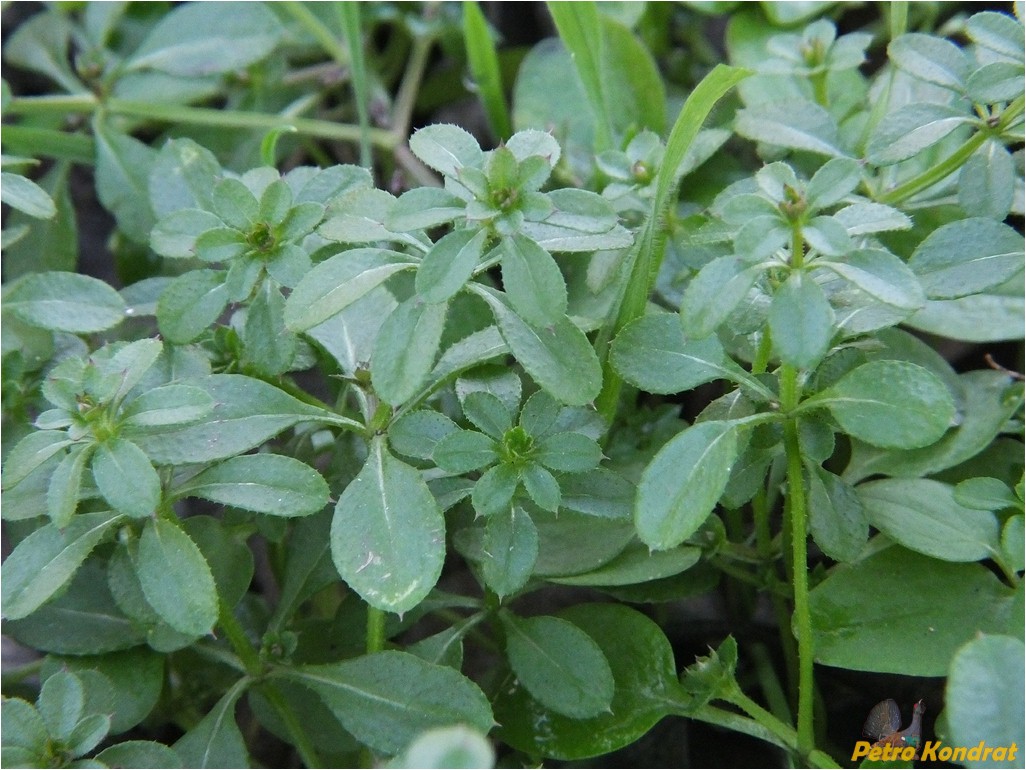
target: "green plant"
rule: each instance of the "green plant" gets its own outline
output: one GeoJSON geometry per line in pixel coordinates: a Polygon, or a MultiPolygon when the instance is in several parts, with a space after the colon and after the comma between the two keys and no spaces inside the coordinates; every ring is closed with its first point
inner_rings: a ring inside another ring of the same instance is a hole
{"type": "MultiPolygon", "coordinates": [[[[4,675],[4,764],[44,766],[240,766],[298,760],[307,765],[478,766],[496,761],[487,735],[517,762],[590,759],[633,744],[667,715],[747,734],[779,748],[782,762],[835,768],[851,746],[826,732],[827,669],[947,678],[945,718],[934,727],[949,743],[1022,744],[1023,583],[1022,376],[998,366],[959,373],[918,333],[978,344],[1022,339],[1023,12],[957,14],[938,30],[935,6],[891,3],[859,32],[837,33],[848,7],[834,4],[616,5],[550,3],[558,40],[543,40],[518,61],[496,47],[479,7],[330,4],[94,4],[46,9],[22,22],[5,45],[7,64],[45,75],[61,92],[24,96],[3,84],[5,168],[52,161],[38,182],[4,171],[4,457],[4,633],[47,657],[4,675]],[[97,197],[117,222],[110,243],[118,275],[79,273],[70,165],[92,165],[97,197]],[[669,638],[674,601],[720,592],[731,608],[707,640],[716,648],[679,668],[669,638]],[[495,145],[442,121],[410,131],[414,116],[459,98],[452,72],[472,73],[495,145]],[[682,61],[673,36],[725,12],[727,65],[697,39],[682,61]],[[771,608],[774,658],[747,616],[761,603],[771,608]],[[511,112],[502,89],[516,68],[511,112]]],[[[840,734],[857,738],[860,714],[840,734]]]]}

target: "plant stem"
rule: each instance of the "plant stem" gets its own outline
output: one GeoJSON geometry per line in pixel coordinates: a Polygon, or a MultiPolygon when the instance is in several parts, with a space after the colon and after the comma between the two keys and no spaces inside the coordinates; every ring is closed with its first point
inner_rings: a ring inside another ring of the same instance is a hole
{"type": "Polygon", "coordinates": [[[264,682],[262,689],[264,695],[281,717],[296,749],[306,768],[319,768],[324,766],[309,736],[277,687],[268,682],[264,682]]]}
{"type": "Polygon", "coordinates": [[[238,657],[245,667],[247,673],[253,676],[259,676],[263,671],[263,664],[259,655],[248,639],[241,625],[235,617],[231,609],[219,597],[219,610],[218,623],[238,657]]]}
{"type": "Polygon", "coordinates": [[[890,34],[890,39],[893,40],[907,31],[908,17],[908,4],[907,0],[895,0],[888,5],[890,20],[889,28],[890,34]]]}
{"type": "Polygon", "coordinates": [[[385,613],[380,609],[373,607],[368,607],[367,614],[366,637],[366,650],[367,654],[372,654],[384,650],[385,634],[385,613]]]}
{"type": "Polygon", "coordinates": [[[352,80],[359,124],[361,129],[360,146],[361,165],[370,170],[373,164],[369,134],[370,127],[369,106],[370,92],[361,33],[359,4],[350,2],[336,3],[345,34],[351,62],[352,80]]]}
{"type": "Polygon", "coordinates": [[[282,4],[283,9],[305,28],[315,39],[321,47],[327,53],[343,68],[347,68],[351,66],[350,56],[331,30],[301,2],[287,2],[282,4]]]}
{"type": "Polygon", "coordinates": [[[2,677],[3,690],[20,683],[41,671],[44,663],[44,658],[40,658],[15,669],[3,672],[2,677]]]}
{"type": "Polygon", "coordinates": [[[412,51],[409,56],[407,66],[394,103],[391,119],[391,127],[392,135],[398,137],[396,144],[401,144],[409,132],[413,110],[427,63],[429,54],[434,41],[433,36],[415,37],[412,51]]]}

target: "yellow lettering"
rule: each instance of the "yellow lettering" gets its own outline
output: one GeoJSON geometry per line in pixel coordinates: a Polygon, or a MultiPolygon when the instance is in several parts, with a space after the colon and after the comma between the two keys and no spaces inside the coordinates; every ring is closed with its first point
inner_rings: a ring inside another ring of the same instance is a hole
{"type": "Polygon", "coordinates": [[[1017,744],[1013,742],[1009,748],[1008,753],[1008,760],[1011,761],[1015,760],[1016,756],[1015,756],[1018,750],[1017,744]]]}
{"type": "Polygon", "coordinates": [[[982,740],[978,745],[968,750],[967,756],[968,760],[975,762],[980,760],[983,749],[985,744],[982,740]]]}
{"type": "Polygon", "coordinates": [[[950,760],[952,756],[953,752],[951,746],[943,746],[937,751],[937,756],[941,761],[946,762],[950,760]]]}
{"type": "Polygon", "coordinates": [[[952,748],[952,761],[958,762],[959,761],[963,762],[967,761],[968,748],[964,746],[961,746],[952,748]]]}
{"type": "Polygon", "coordinates": [[[868,755],[870,751],[871,745],[868,741],[857,741],[853,750],[851,759],[853,762],[868,755]]]}
{"type": "Polygon", "coordinates": [[[940,744],[939,741],[926,741],[923,747],[921,757],[922,761],[925,762],[937,761],[936,753],[937,749],[940,744]]]}
{"type": "Polygon", "coordinates": [[[907,746],[902,748],[900,754],[900,759],[904,761],[911,761],[915,758],[916,752],[916,746],[907,746]]]}
{"type": "Polygon", "coordinates": [[[990,756],[993,750],[991,747],[984,746],[982,752],[981,761],[986,761],[990,756]]]}
{"type": "Polygon", "coordinates": [[[1008,747],[996,747],[993,751],[993,757],[994,761],[1006,761],[1008,752],[1008,747]]]}
{"type": "Polygon", "coordinates": [[[871,761],[881,761],[883,753],[883,748],[877,746],[873,746],[870,750],[867,757],[871,761]]]}

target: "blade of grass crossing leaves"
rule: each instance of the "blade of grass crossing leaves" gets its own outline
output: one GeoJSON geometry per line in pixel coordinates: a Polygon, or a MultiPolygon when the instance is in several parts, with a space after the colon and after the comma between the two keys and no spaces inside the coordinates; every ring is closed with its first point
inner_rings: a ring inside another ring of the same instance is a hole
{"type": "Polygon", "coordinates": [[[484,16],[477,2],[470,1],[463,4],[463,29],[470,71],[493,133],[497,139],[505,141],[512,135],[512,129],[510,119],[503,91],[499,66],[495,43],[492,38],[484,16]]]}
{"type": "Polygon", "coordinates": [[[372,168],[369,114],[369,99],[370,91],[360,27],[360,9],[357,3],[345,2],[337,4],[350,57],[350,68],[360,129],[360,164],[366,168],[372,168]]]}
{"type": "Polygon", "coordinates": [[[599,15],[595,2],[550,2],[548,6],[562,41],[570,53],[579,74],[595,116],[595,152],[601,152],[612,147],[612,125],[606,103],[601,69],[602,53],[602,37],[599,15]]]}

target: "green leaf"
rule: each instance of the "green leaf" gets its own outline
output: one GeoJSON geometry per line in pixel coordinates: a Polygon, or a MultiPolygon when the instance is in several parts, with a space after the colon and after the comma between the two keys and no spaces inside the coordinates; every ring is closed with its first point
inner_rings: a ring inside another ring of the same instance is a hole
{"type": "Polygon", "coordinates": [[[93,456],[91,467],[94,479],[102,495],[116,510],[135,518],[145,518],[153,515],[162,498],[160,480],[148,457],[135,443],[123,438],[116,438],[98,446],[93,456]]]}
{"type": "Polygon", "coordinates": [[[496,701],[496,716],[500,723],[499,737],[513,747],[532,755],[541,755],[563,760],[579,760],[606,754],[636,741],[667,713],[669,703],[679,696],[674,658],[670,645],[659,626],[636,610],[620,605],[590,603],[570,608],[559,615],[592,638],[606,659],[615,684],[609,710],[589,719],[568,718],[547,709],[531,697],[520,682],[500,693],[496,701]]]}
{"type": "Polygon", "coordinates": [[[820,261],[816,264],[832,271],[878,301],[900,310],[913,311],[923,306],[926,300],[918,278],[901,259],[883,249],[860,249],[846,255],[843,261],[820,261]]]}
{"type": "Polygon", "coordinates": [[[522,479],[524,488],[532,500],[541,508],[547,511],[554,512],[558,510],[561,500],[561,495],[559,483],[550,471],[535,462],[530,462],[524,467],[522,479]]]}
{"type": "Polygon", "coordinates": [[[1022,508],[1022,503],[1008,485],[996,478],[981,477],[967,479],[956,485],[954,489],[954,500],[960,505],[974,510],[997,511],[1007,508],[1022,508]]]}
{"type": "MultiPolygon", "coordinates": [[[[398,767],[434,768],[439,770],[464,768],[468,770],[493,767],[495,763],[495,750],[482,732],[460,725],[449,727],[441,727],[423,732],[394,760],[391,766],[398,767]]],[[[468,3],[465,8],[477,6],[472,3],[468,3]]]]}
{"type": "Polygon", "coordinates": [[[413,655],[397,651],[387,651],[363,656],[340,663],[305,666],[287,670],[286,676],[314,690],[348,731],[373,750],[386,754],[395,754],[401,751],[423,730],[463,723],[486,733],[493,725],[491,709],[486,697],[473,682],[449,667],[431,664],[413,655]]]}
{"type": "Polygon", "coordinates": [[[172,749],[165,745],[154,741],[138,740],[131,740],[118,743],[108,747],[96,755],[96,760],[103,763],[107,767],[139,767],[175,769],[183,766],[179,755],[172,749]]]}
{"type": "Polygon", "coordinates": [[[441,468],[451,473],[464,473],[482,468],[499,459],[498,448],[494,440],[478,431],[468,430],[461,430],[448,434],[438,441],[431,456],[435,463],[441,468]]]}
{"type": "Polygon", "coordinates": [[[195,339],[221,316],[228,301],[228,292],[224,282],[224,273],[212,270],[193,270],[174,279],[161,294],[157,303],[156,314],[158,325],[162,334],[170,343],[185,344],[195,339]]]}
{"type": "Polygon", "coordinates": [[[474,485],[471,497],[473,507],[479,516],[489,516],[497,514],[508,508],[519,482],[519,475],[516,469],[508,464],[500,464],[491,468],[482,475],[474,485]]]}
{"type": "Polygon", "coordinates": [[[436,227],[450,222],[464,215],[466,203],[449,192],[440,188],[432,187],[422,187],[409,190],[399,197],[390,209],[384,223],[389,230],[396,232],[409,232],[436,227]]]}
{"type": "Polygon", "coordinates": [[[5,310],[12,312],[25,323],[39,328],[82,334],[103,331],[116,326],[125,316],[126,305],[120,295],[108,284],[90,276],[67,272],[47,272],[27,275],[11,286],[4,298],[5,310]]]}
{"type": "Polygon", "coordinates": [[[664,550],[675,547],[696,531],[709,515],[723,491],[729,478],[731,466],[737,455],[737,440],[735,428],[730,422],[710,421],[697,424],[684,430],[663,446],[643,472],[639,484],[634,513],[635,526],[642,541],[654,550],[664,550]]]}
{"type": "Polygon", "coordinates": [[[888,57],[898,68],[919,79],[931,83],[959,92],[963,90],[971,65],[967,55],[953,43],[938,36],[918,33],[902,34],[890,42],[887,49],[888,57]]]}
{"type": "Polygon", "coordinates": [[[549,582],[565,585],[600,587],[619,586],[626,586],[664,578],[682,573],[697,563],[701,556],[701,549],[693,546],[682,546],[668,550],[654,552],[642,544],[631,544],[624,551],[609,562],[592,571],[566,576],[548,577],[549,582]]]}
{"type": "Polygon", "coordinates": [[[1010,296],[1000,293],[989,293],[972,295],[954,300],[927,301],[926,306],[905,322],[912,328],[935,335],[968,342],[990,342],[1020,340],[1026,335],[1023,319],[1025,308],[1022,296],[1010,296]]]}
{"type": "Polygon", "coordinates": [[[284,37],[285,27],[262,3],[238,7],[225,3],[210,3],[202,5],[177,7],[161,19],[152,29],[125,65],[130,70],[152,69],[175,75],[196,77],[243,69],[267,56],[284,37]],[[231,20],[230,26],[224,23],[227,19],[231,20]]]}
{"type": "Polygon", "coordinates": [[[844,151],[839,148],[838,129],[833,117],[824,108],[813,102],[801,98],[767,102],[747,107],[739,111],[735,120],[735,130],[739,135],[748,139],[782,147],[835,157],[845,156],[844,151]]]}
{"type": "Polygon", "coordinates": [[[473,390],[467,393],[468,379],[464,378],[457,382],[457,394],[460,398],[464,414],[473,424],[493,438],[501,441],[512,425],[512,418],[509,408],[510,404],[515,410],[520,401],[520,379],[514,374],[509,381],[514,385],[508,399],[502,400],[499,396],[485,390],[473,390]]]}
{"type": "Polygon", "coordinates": [[[174,744],[173,748],[180,758],[183,766],[193,768],[207,768],[246,767],[250,766],[246,745],[235,718],[236,703],[251,682],[247,677],[239,681],[226,692],[200,722],[174,744]]]}
{"type": "MultiPolygon", "coordinates": [[[[1001,635],[981,635],[958,650],[952,659],[945,688],[945,711],[948,728],[947,743],[954,746],[968,746],[972,749],[981,744],[1001,752],[1001,747],[1023,746],[1026,736],[1023,726],[1026,715],[1022,690],[1019,684],[1024,678],[1024,647],[1022,639],[1001,635]]],[[[995,758],[971,761],[974,767],[1008,767],[1010,762],[995,758]]]]}
{"type": "Polygon", "coordinates": [[[37,701],[37,707],[50,736],[58,741],[64,742],[69,738],[79,720],[83,715],[84,693],[81,681],[72,673],[64,671],[55,673],[44,681],[37,701]]]}
{"type": "Polygon", "coordinates": [[[881,360],[867,363],[848,373],[835,384],[804,404],[827,407],[844,430],[851,435],[876,446],[909,449],[926,446],[938,440],[948,429],[955,415],[955,408],[948,390],[936,376],[920,366],[906,362],[881,360]]]}
{"type": "Polygon", "coordinates": [[[844,225],[849,235],[853,236],[871,233],[910,229],[913,225],[910,218],[898,210],[879,203],[859,202],[848,206],[834,213],[833,217],[844,225]]]}
{"type": "Polygon", "coordinates": [[[105,512],[78,514],[63,530],[52,524],[42,526],[19,543],[3,563],[2,600],[4,617],[10,619],[23,618],[33,612],[69,582],[90,553],[122,518],[119,513],[105,512]]]}
{"type": "Polygon", "coordinates": [[[1022,63],[998,62],[991,62],[973,71],[966,84],[966,91],[971,101],[980,104],[992,104],[1012,101],[1024,91],[1024,69],[1022,63]]]}
{"type": "Polygon", "coordinates": [[[213,210],[228,228],[246,234],[259,220],[260,203],[252,190],[241,180],[233,177],[226,177],[217,182],[213,189],[211,201],[213,210]]]}
{"type": "Polygon", "coordinates": [[[502,336],[517,359],[528,373],[539,385],[560,402],[570,405],[582,405],[588,403],[597,396],[601,387],[601,369],[593,348],[585,335],[566,316],[541,329],[530,326],[514,313],[499,293],[483,288],[475,287],[475,291],[488,303],[494,314],[502,336]]]}
{"type": "Polygon", "coordinates": [[[792,271],[784,284],[775,291],[770,307],[768,319],[773,349],[783,363],[802,369],[811,369],[827,354],[833,335],[834,313],[822,289],[810,275],[801,271],[792,271]]]}
{"type": "Polygon", "coordinates": [[[971,216],[987,217],[997,221],[1003,221],[1007,216],[1014,202],[1015,182],[1014,162],[1010,153],[998,142],[988,141],[970,157],[960,172],[958,182],[958,199],[960,207],[971,216]]]}
{"type": "Polygon", "coordinates": [[[34,182],[19,174],[8,172],[0,172],[0,200],[15,209],[22,212],[35,219],[50,219],[56,216],[57,211],[55,203],[48,193],[34,182]]]}
{"type": "Polygon", "coordinates": [[[417,130],[410,138],[409,145],[414,154],[430,167],[448,177],[458,178],[459,172],[464,166],[477,167],[481,165],[484,155],[476,139],[466,131],[454,125],[444,124],[433,124],[417,130]]]}
{"type": "Polygon", "coordinates": [[[970,123],[970,119],[960,110],[942,104],[930,103],[916,103],[900,107],[883,118],[871,135],[866,150],[866,156],[871,163],[882,166],[891,165],[912,157],[943,139],[961,126],[970,123]]]}
{"type": "Polygon", "coordinates": [[[532,573],[538,554],[538,532],[530,515],[518,506],[512,505],[507,510],[497,512],[489,516],[485,524],[483,543],[484,558],[481,569],[485,584],[501,598],[512,595],[526,584],[532,573]]]}
{"type": "Polygon", "coordinates": [[[208,416],[214,407],[213,400],[207,392],[199,388],[189,385],[170,384],[143,392],[129,403],[122,412],[123,425],[129,428],[143,429],[176,426],[193,423],[208,416]]]}
{"type": "Polygon", "coordinates": [[[598,468],[581,474],[567,474],[560,477],[561,503],[563,508],[580,513],[603,518],[624,520],[631,518],[635,491],[633,484],[618,474],[603,468],[598,468]]]}
{"type": "Polygon", "coordinates": [[[895,673],[911,676],[945,676],[955,650],[980,633],[1020,633],[1022,605],[1016,602],[1015,594],[983,565],[941,562],[894,545],[852,565],[839,565],[809,593],[817,663],[856,670],[895,673]]]}
{"type": "Polygon", "coordinates": [[[429,410],[418,410],[404,415],[395,421],[388,429],[389,444],[399,454],[420,459],[432,459],[433,453],[441,440],[459,430],[455,423],[443,414],[429,410]]]}
{"type": "Polygon", "coordinates": [[[211,569],[220,601],[229,608],[233,608],[247,594],[254,572],[254,557],[245,541],[245,535],[237,530],[233,531],[221,520],[206,515],[194,515],[183,521],[183,528],[200,550],[211,569]]]}
{"type": "Polygon", "coordinates": [[[470,73],[475,83],[493,135],[498,140],[507,140],[512,132],[510,120],[503,91],[502,82],[495,42],[493,41],[485,18],[476,2],[468,2],[463,5],[463,35],[470,73]]]}
{"type": "Polygon", "coordinates": [[[174,212],[186,209],[210,211],[211,205],[211,193],[222,173],[221,166],[212,152],[191,139],[185,137],[172,139],[166,142],[155,159],[149,176],[149,196],[154,213],[158,217],[163,218],[174,212]]]}
{"type": "Polygon", "coordinates": [[[159,220],[150,233],[149,244],[154,251],[163,256],[174,258],[189,258],[197,256],[196,249],[197,240],[203,233],[223,227],[219,218],[209,212],[197,209],[182,209],[173,212],[159,220]]]}
{"type": "Polygon", "coordinates": [[[883,479],[858,485],[857,490],[870,524],[907,548],[941,560],[953,562],[970,562],[988,558],[999,549],[999,524],[991,512],[970,509],[955,502],[952,486],[928,479],[883,479]]]}
{"type": "Polygon", "coordinates": [[[869,528],[862,501],[854,489],[840,478],[820,467],[807,463],[808,481],[809,531],[816,543],[828,557],[841,562],[853,562],[859,557],[869,538],[869,528]]]}
{"type": "Polygon", "coordinates": [[[737,256],[724,256],[716,259],[703,267],[690,282],[683,296],[680,310],[682,327],[686,336],[691,339],[702,339],[711,335],[743,300],[764,270],[762,266],[751,266],[737,256]]]}
{"type": "Polygon", "coordinates": [[[3,468],[3,489],[9,489],[14,487],[56,454],[72,444],[63,430],[44,430],[29,433],[11,449],[5,460],[3,468]]]}
{"type": "Polygon", "coordinates": [[[148,178],[157,154],[152,148],[131,136],[107,128],[98,118],[93,125],[96,147],[95,185],[98,197],[103,206],[115,216],[119,228],[130,238],[140,244],[148,243],[150,232],[156,220],[154,213],[150,206],[148,178]]]}
{"type": "Polygon", "coordinates": [[[565,316],[567,305],[566,285],[562,275],[552,256],[529,238],[516,234],[502,241],[502,272],[503,284],[510,303],[519,316],[532,326],[541,327],[556,323],[565,316]]]}
{"type": "Polygon", "coordinates": [[[572,432],[562,432],[545,437],[538,442],[533,455],[533,459],[552,470],[566,472],[583,472],[597,467],[602,457],[601,449],[594,440],[580,433],[572,432]]]}
{"type": "Polygon", "coordinates": [[[372,380],[375,391],[383,401],[396,406],[410,399],[426,379],[434,364],[444,328],[448,307],[447,303],[431,304],[414,295],[396,308],[384,322],[376,339],[371,361],[372,380]]]}
{"type": "Polygon", "coordinates": [[[965,24],[967,34],[976,44],[1010,59],[1022,62],[1024,57],[1023,48],[1024,32],[1022,22],[1006,14],[992,11],[984,11],[970,15],[965,24]]]}
{"type": "Polygon", "coordinates": [[[389,250],[367,248],[345,251],[318,264],[298,283],[287,300],[284,315],[287,328],[297,332],[306,330],[323,322],[340,312],[399,271],[416,266],[404,255],[389,250]]]}
{"type": "Polygon", "coordinates": [[[192,385],[204,391],[212,400],[214,405],[207,418],[199,423],[157,433],[125,431],[125,435],[139,445],[156,465],[178,465],[192,463],[204,463],[227,458],[248,451],[295,424],[304,421],[322,421],[354,429],[363,426],[356,422],[304,403],[265,382],[241,375],[221,374],[190,380],[192,385]]]}
{"type": "Polygon", "coordinates": [[[68,454],[64,456],[52,475],[46,493],[47,512],[52,523],[57,526],[63,528],[69,523],[77,508],[85,466],[92,455],[91,449],[83,445],[74,445],[68,454]]]}
{"type": "Polygon", "coordinates": [[[475,233],[471,231],[458,231],[448,234],[438,241],[424,257],[417,271],[415,285],[418,293],[427,303],[438,303],[445,302],[459,292],[471,277],[480,260],[488,236],[487,231],[482,229],[475,233]]]}
{"type": "MultiPolygon", "coordinates": [[[[16,211],[9,214],[6,219],[6,229],[14,229],[26,226],[32,235],[13,244],[3,242],[4,275],[9,282],[25,274],[53,270],[74,270],[78,261],[78,236],[76,210],[70,194],[70,163],[62,162],[56,164],[39,179],[39,185],[53,201],[56,211],[54,218],[40,221],[16,211]]],[[[9,124],[5,129],[5,145],[9,142],[11,129],[16,127],[9,124]]],[[[94,153],[90,152],[85,163],[89,161],[94,153]]],[[[9,53],[9,44],[4,49],[9,53]]]]}
{"type": "Polygon", "coordinates": [[[521,618],[504,612],[501,617],[506,633],[506,652],[513,670],[522,686],[545,707],[563,715],[580,719],[597,716],[610,707],[614,692],[614,679],[608,663],[600,648],[589,635],[566,620],[549,616],[521,618]]]}
{"type": "Polygon", "coordinates": [[[985,218],[972,218],[949,223],[935,230],[919,244],[909,261],[909,267],[917,275],[928,297],[932,299],[950,299],[978,293],[997,286],[1023,270],[1023,237],[1006,224],[985,218]]]}
{"type": "Polygon", "coordinates": [[[806,197],[809,207],[815,210],[821,210],[836,205],[857,188],[861,181],[861,170],[857,161],[847,158],[834,158],[822,165],[811,178],[806,189],[806,197]]]}
{"type": "Polygon", "coordinates": [[[176,496],[188,496],[199,497],[226,505],[275,516],[294,517],[306,516],[315,513],[328,503],[329,490],[326,482],[316,470],[292,457],[268,454],[255,454],[231,458],[196,475],[175,492],[176,496]]]}
{"type": "Polygon", "coordinates": [[[372,606],[391,612],[402,613],[416,606],[432,589],[440,574],[445,555],[445,523],[438,505],[418,471],[393,457],[386,448],[384,436],[372,440],[369,456],[362,470],[339,497],[331,529],[332,558],[343,579],[372,606]]]}
{"type": "Polygon", "coordinates": [[[67,751],[74,756],[80,756],[90,752],[106,737],[110,730],[110,717],[105,714],[91,714],[86,716],[76,724],[74,729],[67,739],[67,751]]]}
{"type": "Polygon", "coordinates": [[[282,374],[290,368],[294,359],[298,340],[295,335],[285,329],[284,318],[285,300],[276,284],[271,280],[265,280],[249,305],[242,337],[244,345],[244,359],[261,375],[272,377],[282,374]]]}
{"type": "Polygon", "coordinates": [[[216,622],[218,614],[218,597],[210,568],[199,549],[189,536],[176,524],[157,517],[148,521],[140,538],[134,566],[147,601],[168,625],[181,633],[199,637],[208,633],[216,622]]]}
{"type": "Polygon", "coordinates": [[[17,749],[25,750],[27,754],[35,755],[33,759],[42,757],[46,751],[49,737],[46,725],[34,706],[19,698],[4,697],[0,703],[2,711],[2,720],[7,726],[4,732],[3,743],[6,763],[17,749]]]}
{"type": "Polygon", "coordinates": [[[7,63],[44,74],[69,93],[80,93],[84,87],[71,68],[68,49],[73,28],[71,22],[55,9],[48,12],[37,13],[17,26],[4,46],[4,58],[7,63]]]}

